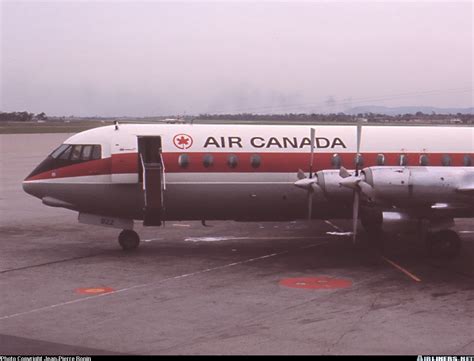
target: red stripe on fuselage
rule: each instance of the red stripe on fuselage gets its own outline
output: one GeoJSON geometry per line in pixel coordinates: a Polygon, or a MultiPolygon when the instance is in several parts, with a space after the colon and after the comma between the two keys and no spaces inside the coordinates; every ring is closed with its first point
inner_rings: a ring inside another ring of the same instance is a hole
{"type": "MultiPolygon", "coordinates": [[[[183,153],[174,152],[170,153],[162,153],[167,173],[205,172],[238,173],[246,172],[263,173],[287,173],[296,172],[300,169],[309,172],[310,153],[259,153],[255,152],[235,153],[183,153]],[[181,154],[187,154],[189,158],[189,164],[185,169],[180,166],[178,160],[181,154]],[[259,154],[261,161],[260,167],[255,168],[250,164],[251,155],[259,154]],[[229,155],[235,155],[239,159],[236,168],[231,168],[227,163],[229,155]],[[204,155],[213,155],[213,164],[207,168],[203,164],[204,155]]],[[[138,153],[126,153],[124,154],[115,154],[110,158],[85,162],[47,171],[26,179],[27,181],[32,180],[61,178],[96,175],[138,173],[138,153]]],[[[408,166],[418,166],[420,155],[427,154],[430,166],[441,166],[444,153],[404,153],[408,158],[408,166]]],[[[314,170],[333,169],[332,160],[334,153],[323,153],[319,152],[314,154],[314,170]]],[[[355,153],[339,153],[342,165],[350,169],[354,167],[355,153]]],[[[384,153],[385,161],[385,166],[399,166],[399,158],[401,153],[384,153]]],[[[375,166],[378,153],[363,153],[363,167],[375,166]]],[[[465,153],[451,153],[451,166],[463,166],[465,153]]]]}
{"type": "MultiPolygon", "coordinates": [[[[104,158],[106,159],[93,160],[50,170],[33,176],[24,180],[27,181],[47,179],[64,178],[73,177],[111,174],[111,158],[104,158]]],[[[135,157],[136,160],[136,154],[135,157]]]]}

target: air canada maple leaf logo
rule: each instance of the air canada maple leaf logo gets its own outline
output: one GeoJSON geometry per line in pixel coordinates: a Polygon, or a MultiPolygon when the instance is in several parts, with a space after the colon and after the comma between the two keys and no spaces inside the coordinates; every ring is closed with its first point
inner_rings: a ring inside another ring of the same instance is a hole
{"type": "Polygon", "coordinates": [[[174,136],[173,141],[174,144],[177,148],[182,149],[187,149],[191,147],[193,143],[193,141],[192,137],[186,134],[178,134],[174,136]]]}

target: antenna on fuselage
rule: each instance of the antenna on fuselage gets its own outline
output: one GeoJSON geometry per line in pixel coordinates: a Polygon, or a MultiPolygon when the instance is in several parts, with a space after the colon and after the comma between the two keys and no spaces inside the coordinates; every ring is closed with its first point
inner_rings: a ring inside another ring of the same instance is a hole
{"type": "Polygon", "coordinates": [[[115,128],[115,130],[119,130],[119,123],[116,119],[114,122],[115,128]]]}

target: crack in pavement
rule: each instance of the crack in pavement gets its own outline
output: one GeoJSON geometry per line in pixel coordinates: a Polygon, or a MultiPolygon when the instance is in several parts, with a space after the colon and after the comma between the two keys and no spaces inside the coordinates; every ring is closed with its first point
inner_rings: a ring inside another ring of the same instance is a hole
{"type": "Polygon", "coordinates": [[[364,313],[362,313],[358,319],[352,323],[348,329],[344,332],[341,335],[336,341],[335,343],[330,346],[327,350],[327,353],[330,354],[332,349],[335,348],[346,335],[354,331],[355,331],[354,325],[360,323],[371,311],[376,310],[375,305],[381,293],[377,293],[374,298],[373,302],[371,304],[364,313]]]}

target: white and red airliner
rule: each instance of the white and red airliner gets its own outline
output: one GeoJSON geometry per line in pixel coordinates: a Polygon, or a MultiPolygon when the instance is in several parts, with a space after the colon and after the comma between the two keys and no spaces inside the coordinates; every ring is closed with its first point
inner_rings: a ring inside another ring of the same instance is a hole
{"type": "Polygon", "coordinates": [[[143,220],[144,226],[158,226],[169,220],[203,220],[282,221],[308,218],[313,219],[344,218],[353,219],[354,239],[359,218],[367,232],[377,232],[382,228],[384,211],[395,211],[419,221],[421,232],[432,248],[443,248],[447,253],[456,254],[460,247],[460,238],[451,228],[454,217],[474,217],[474,128],[464,126],[394,126],[356,125],[352,126],[254,125],[198,125],[116,124],[79,133],[69,138],[46,158],[23,182],[23,190],[41,199],[45,205],[70,209],[79,212],[79,222],[120,228],[119,243],[125,249],[135,249],[139,243],[139,235],[133,230],[134,220],[143,220]]]}

